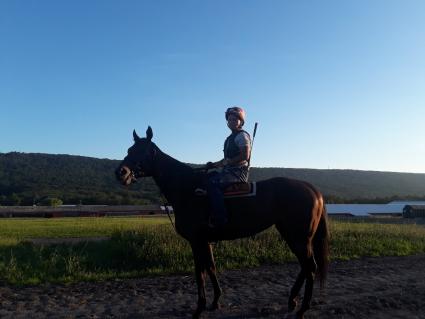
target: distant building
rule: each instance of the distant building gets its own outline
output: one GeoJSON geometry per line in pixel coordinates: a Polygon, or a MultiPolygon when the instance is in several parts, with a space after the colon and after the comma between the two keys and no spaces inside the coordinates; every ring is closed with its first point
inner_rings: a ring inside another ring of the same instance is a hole
{"type": "Polygon", "coordinates": [[[326,208],[329,215],[348,216],[365,216],[363,217],[372,216],[403,216],[405,206],[425,206],[425,201],[396,201],[386,204],[326,204],[326,208]]]}
{"type": "Polygon", "coordinates": [[[425,205],[425,201],[393,201],[387,204],[396,205],[425,205]]]}
{"type": "Polygon", "coordinates": [[[405,205],[405,206],[403,209],[403,217],[408,218],[415,218],[419,217],[421,218],[425,218],[425,205],[405,205]]]}

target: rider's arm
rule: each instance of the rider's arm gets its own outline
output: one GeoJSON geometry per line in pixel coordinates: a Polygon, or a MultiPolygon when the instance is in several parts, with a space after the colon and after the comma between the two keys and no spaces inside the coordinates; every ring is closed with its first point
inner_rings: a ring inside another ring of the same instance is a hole
{"type": "Polygon", "coordinates": [[[222,167],[228,165],[236,165],[245,161],[248,161],[250,153],[250,146],[248,145],[244,145],[246,146],[240,147],[240,154],[237,156],[228,159],[224,158],[222,160],[212,163],[216,167],[222,167]]]}

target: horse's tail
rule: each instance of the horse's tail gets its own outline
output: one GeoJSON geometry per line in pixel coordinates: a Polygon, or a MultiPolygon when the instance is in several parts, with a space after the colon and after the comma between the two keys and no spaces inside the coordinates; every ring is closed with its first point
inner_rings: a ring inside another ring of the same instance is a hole
{"type": "Polygon", "coordinates": [[[328,227],[328,219],[325,204],[323,204],[322,213],[320,221],[313,240],[313,247],[315,259],[318,267],[316,274],[320,282],[320,287],[323,288],[327,277],[329,262],[330,253],[329,248],[330,235],[328,227]]]}

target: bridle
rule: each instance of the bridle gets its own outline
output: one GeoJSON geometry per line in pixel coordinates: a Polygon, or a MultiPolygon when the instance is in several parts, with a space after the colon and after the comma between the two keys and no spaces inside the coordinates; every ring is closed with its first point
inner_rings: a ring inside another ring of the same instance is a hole
{"type": "Polygon", "coordinates": [[[127,159],[128,158],[124,159],[123,164],[120,170],[120,176],[126,176],[126,179],[131,178],[131,181],[137,181],[138,178],[148,177],[153,175],[149,172],[150,168],[149,166],[148,169],[143,169],[143,166],[148,166],[142,164],[143,162],[152,163],[154,162],[156,155],[156,151],[151,145],[153,144],[149,143],[149,147],[146,148],[145,152],[142,157],[139,161],[135,161],[127,159]],[[126,174],[123,170],[129,170],[126,174]]]}

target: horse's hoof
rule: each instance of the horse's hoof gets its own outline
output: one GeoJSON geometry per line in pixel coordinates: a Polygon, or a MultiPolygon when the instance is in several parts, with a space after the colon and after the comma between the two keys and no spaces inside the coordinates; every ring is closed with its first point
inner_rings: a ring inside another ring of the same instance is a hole
{"type": "Polygon", "coordinates": [[[200,318],[202,312],[206,310],[206,306],[202,305],[204,306],[198,306],[194,313],[193,313],[192,317],[193,319],[197,319],[200,318]]]}
{"type": "Polygon", "coordinates": [[[288,313],[292,313],[296,308],[297,307],[297,303],[294,299],[292,302],[291,300],[288,304],[288,313]]]}
{"type": "Polygon", "coordinates": [[[304,314],[302,314],[298,312],[294,313],[289,313],[289,312],[283,317],[286,319],[304,319],[304,314]]]}

